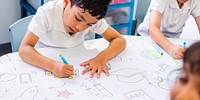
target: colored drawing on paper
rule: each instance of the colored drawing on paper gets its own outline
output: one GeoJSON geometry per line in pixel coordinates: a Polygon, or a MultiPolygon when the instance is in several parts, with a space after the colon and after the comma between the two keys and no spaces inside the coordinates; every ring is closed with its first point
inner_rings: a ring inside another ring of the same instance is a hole
{"type": "Polygon", "coordinates": [[[140,51],[140,55],[145,58],[148,59],[153,60],[157,60],[161,58],[162,56],[160,53],[155,50],[146,49],[148,50],[144,50],[140,51]]]}
{"type": "Polygon", "coordinates": [[[63,91],[58,91],[59,95],[56,97],[63,97],[67,99],[67,97],[68,99],[70,95],[73,95],[73,93],[69,92],[67,89],[63,91]]]}

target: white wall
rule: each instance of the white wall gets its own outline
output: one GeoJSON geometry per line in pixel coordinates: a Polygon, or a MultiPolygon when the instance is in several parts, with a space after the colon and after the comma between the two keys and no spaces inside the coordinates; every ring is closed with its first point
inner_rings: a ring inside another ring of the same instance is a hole
{"type": "Polygon", "coordinates": [[[9,35],[8,27],[17,20],[20,19],[21,14],[19,0],[0,0],[0,44],[1,44],[5,43],[10,42],[9,35]]]}

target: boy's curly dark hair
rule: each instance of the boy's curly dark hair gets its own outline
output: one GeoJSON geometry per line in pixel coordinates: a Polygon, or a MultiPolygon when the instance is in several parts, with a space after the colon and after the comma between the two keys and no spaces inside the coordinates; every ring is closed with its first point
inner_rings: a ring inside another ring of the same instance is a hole
{"type": "Polygon", "coordinates": [[[109,3],[113,0],[71,0],[71,7],[75,5],[83,9],[84,9],[85,12],[86,10],[90,12],[89,13],[93,16],[95,16],[98,18],[96,19],[101,19],[105,17],[108,7],[109,3]]]}
{"type": "Polygon", "coordinates": [[[185,62],[183,63],[188,63],[190,67],[190,70],[192,73],[196,73],[200,74],[200,41],[195,43],[185,51],[183,61],[185,62]]]}

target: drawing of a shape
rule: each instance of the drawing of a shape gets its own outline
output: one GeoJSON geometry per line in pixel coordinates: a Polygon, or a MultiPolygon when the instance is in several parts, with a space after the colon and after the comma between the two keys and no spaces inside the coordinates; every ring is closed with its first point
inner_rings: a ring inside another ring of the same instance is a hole
{"type": "Polygon", "coordinates": [[[170,70],[170,66],[168,64],[164,63],[161,63],[157,65],[160,67],[160,70],[158,71],[163,72],[167,70],[170,70]]]}
{"type": "Polygon", "coordinates": [[[142,90],[135,90],[137,91],[132,91],[124,94],[125,97],[129,100],[154,100],[142,90]]]}
{"type": "Polygon", "coordinates": [[[101,98],[104,97],[102,94],[89,87],[89,88],[86,89],[86,90],[95,95],[101,98]]]}
{"type": "Polygon", "coordinates": [[[56,84],[56,86],[47,87],[50,89],[59,88],[64,86],[65,84],[66,86],[66,82],[63,82],[65,83],[62,83],[59,85],[56,84]]]}
{"type": "Polygon", "coordinates": [[[98,90],[104,95],[108,97],[110,97],[114,95],[111,93],[106,89],[99,83],[95,84],[94,83],[94,87],[98,90]]]}
{"type": "Polygon", "coordinates": [[[142,73],[143,71],[133,69],[129,68],[125,68],[127,69],[121,69],[114,72],[111,72],[111,75],[116,75],[117,79],[121,82],[129,83],[133,83],[141,81],[141,80],[145,78],[143,77],[142,73]]]}
{"type": "Polygon", "coordinates": [[[36,96],[38,92],[38,90],[37,86],[36,86],[29,88],[23,92],[20,96],[16,97],[15,100],[34,100],[34,99],[36,96]]]}
{"type": "Polygon", "coordinates": [[[153,60],[157,60],[161,58],[162,56],[160,53],[155,50],[151,50],[147,49],[148,50],[144,50],[140,51],[140,55],[145,58],[148,59],[153,60]]]}
{"type": "Polygon", "coordinates": [[[166,90],[171,90],[172,87],[174,83],[174,81],[168,79],[164,79],[164,80],[158,83],[158,86],[163,89],[166,90]]]}
{"type": "Polygon", "coordinates": [[[30,73],[23,73],[19,74],[20,83],[23,84],[28,84],[32,82],[31,75],[30,73]]]}
{"type": "Polygon", "coordinates": [[[4,73],[0,75],[0,82],[6,82],[14,80],[16,77],[16,76],[17,75],[8,73],[4,73]]]}
{"type": "Polygon", "coordinates": [[[68,91],[67,89],[63,91],[58,91],[59,95],[56,97],[61,97],[68,98],[70,96],[68,95],[73,95],[73,93],[69,92],[68,91]]]}

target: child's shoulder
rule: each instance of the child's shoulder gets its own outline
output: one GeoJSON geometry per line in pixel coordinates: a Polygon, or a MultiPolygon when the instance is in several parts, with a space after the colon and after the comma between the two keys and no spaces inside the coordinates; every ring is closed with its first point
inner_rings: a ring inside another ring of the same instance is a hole
{"type": "Polygon", "coordinates": [[[54,0],[49,2],[48,2],[43,5],[39,7],[40,9],[49,10],[55,9],[57,7],[61,7],[59,6],[63,4],[63,1],[62,3],[63,0],[54,0]]]}
{"type": "Polygon", "coordinates": [[[163,6],[169,4],[170,1],[171,3],[171,0],[152,0],[151,3],[151,5],[158,5],[163,6]]]}

